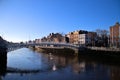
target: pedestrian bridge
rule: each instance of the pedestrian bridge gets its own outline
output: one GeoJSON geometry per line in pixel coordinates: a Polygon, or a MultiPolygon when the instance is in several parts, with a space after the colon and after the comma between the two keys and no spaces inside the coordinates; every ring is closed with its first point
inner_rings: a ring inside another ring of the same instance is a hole
{"type": "Polygon", "coordinates": [[[14,44],[8,45],[8,51],[13,51],[11,50],[18,49],[24,47],[32,47],[37,46],[44,47],[48,48],[46,47],[53,48],[62,48],[60,47],[65,48],[69,48],[74,50],[83,49],[83,46],[78,46],[68,43],[62,43],[48,42],[40,42],[42,43],[37,43],[23,44],[14,44]]]}

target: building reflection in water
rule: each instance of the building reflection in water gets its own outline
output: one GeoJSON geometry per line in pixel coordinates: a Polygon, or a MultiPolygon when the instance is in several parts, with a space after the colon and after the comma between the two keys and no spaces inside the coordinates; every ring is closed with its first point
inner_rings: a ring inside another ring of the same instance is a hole
{"type": "Polygon", "coordinates": [[[114,64],[112,65],[106,64],[108,63],[104,64],[101,63],[101,66],[98,62],[90,61],[85,59],[85,60],[78,59],[78,57],[63,56],[55,55],[51,53],[47,55],[50,57],[48,57],[50,61],[51,61],[53,65],[52,66],[52,70],[55,71],[60,68],[61,68],[71,65],[72,70],[73,72],[78,74],[83,73],[85,73],[91,71],[93,72],[94,76],[96,76],[97,79],[101,78],[99,77],[102,76],[109,76],[110,80],[120,80],[120,67],[114,67],[113,68],[114,64]]]}
{"type": "Polygon", "coordinates": [[[2,76],[5,76],[6,72],[7,64],[7,51],[1,51],[0,49],[0,80],[1,80],[2,76]]]}
{"type": "Polygon", "coordinates": [[[119,66],[115,67],[117,66],[112,66],[110,71],[111,75],[111,80],[120,80],[120,66],[118,67],[119,66]]]}
{"type": "Polygon", "coordinates": [[[54,63],[52,69],[53,71],[57,70],[56,65],[54,63]]]}

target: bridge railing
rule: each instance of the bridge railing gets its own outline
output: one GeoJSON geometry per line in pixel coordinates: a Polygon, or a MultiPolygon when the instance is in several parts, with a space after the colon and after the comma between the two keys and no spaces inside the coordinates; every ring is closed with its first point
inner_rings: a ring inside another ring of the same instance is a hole
{"type": "Polygon", "coordinates": [[[62,43],[64,42],[59,43],[53,42],[43,42],[39,43],[35,43],[23,44],[13,44],[8,46],[8,48],[11,48],[9,49],[14,48],[18,47],[18,48],[30,46],[39,46],[50,47],[54,46],[52,47],[63,47],[68,48],[77,49],[83,46],[78,46],[73,44],[67,43],[62,43]]]}
{"type": "Polygon", "coordinates": [[[39,43],[31,43],[26,45],[29,46],[47,46],[45,47],[52,45],[54,45],[56,47],[62,47],[60,46],[64,47],[73,48],[76,48],[74,49],[79,48],[79,46],[68,43],[61,43],[49,42],[43,42],[39,43]]]}

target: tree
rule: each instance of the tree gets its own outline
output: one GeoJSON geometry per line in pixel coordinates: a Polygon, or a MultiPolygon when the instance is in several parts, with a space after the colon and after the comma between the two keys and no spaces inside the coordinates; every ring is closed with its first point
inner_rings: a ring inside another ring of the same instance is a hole
{"type": "Polygon", "coordinates": [[[106,30],[97,29],[96,31],[97,35],[97,44],[96,42],[97,46],[102,46],[107,47],[108,45],[108,33],[110,33],[106,30]]]}

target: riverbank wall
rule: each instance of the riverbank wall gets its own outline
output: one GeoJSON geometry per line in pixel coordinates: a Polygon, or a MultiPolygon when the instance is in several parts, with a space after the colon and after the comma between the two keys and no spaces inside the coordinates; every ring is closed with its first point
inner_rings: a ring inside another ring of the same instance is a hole
{"type": "Polygon", "coordinates": [[[101,56],[99,55],[103,56],[101,55],[106,56],[107,56],[120,57],[120,51],[112,51],[100,50],[94,50],[87,48],[85,50],[79,51],[79,54],[88,55],[93,55],[98,56],[96,55],[101,56]]]}
{"type": "Polygon", "coordinates": [[[30,49],[36,50],[43,53],[50,53],[57,54],[61,54],[65,55],[63,54],[74,55],[82,55],[92,57],[96,57],[100,58],[98,57],[102,58],[100,57],[105,58],[103,57],[107,58],[105,57],[109,58],[110,57],[115,58],[119,58],[120,60],[120,51],[116,51],[104,50],[99,49],[101,50],[96,49],[98,50],[96,50],[88,48],[85,48],[81,49],[81,48],[77,50],[69,48],[61,47],[44,47],[34,46],[29,48],[32,48],[30,49]]]}
{"type": "Polygon", "coordinates": [[[115,62],[120,63],[120,52],[118,51],[111,51],[97,50],[92,50],[87,48],[83,51],[79,51],[79,57],[86,57],[93,60],[96,60],[104,62],[108,62],[112,63],[115,62]]]}
{"type": "Polygon", "coordinates": [[[49,53],[63,55],[71,55],[69,56],[74,55],[78,55],[78,52],[72,49],[68,48],[64,48],[64,47],[59,48],[51,47],[53,48],[49,47],[31,47],[29,48],[43,53],[49,53]]]}

